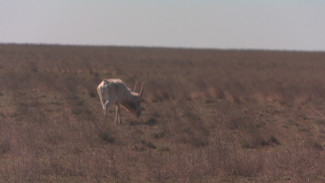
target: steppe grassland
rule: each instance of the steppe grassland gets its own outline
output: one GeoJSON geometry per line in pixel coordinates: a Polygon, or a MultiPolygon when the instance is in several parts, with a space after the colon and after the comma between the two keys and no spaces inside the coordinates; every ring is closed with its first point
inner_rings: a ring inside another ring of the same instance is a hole
{"type": "Polygon", "coordinates": [[[325,131],[324,101],[325,87],[325,53],[319,52],[252,51],[228,50],[210,50],[122,47],[94,47],[72,46],[30,45],[0,45],[0,182],[217,182],[321,182],[325,180],[325,157],[324,153],[325,131]],[[122,110],[123,125],[114,125],[114,107],[109,108],[109,121],[103,121],[103,112],[95,89],[103,78],[121,78],[131,89],[136,80],[146,81],[143,106],[147,109],[139,119],[122,110]]]}

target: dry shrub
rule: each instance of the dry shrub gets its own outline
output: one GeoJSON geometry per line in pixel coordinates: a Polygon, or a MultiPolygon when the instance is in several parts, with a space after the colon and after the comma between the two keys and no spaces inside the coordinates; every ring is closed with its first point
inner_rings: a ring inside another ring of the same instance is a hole
{"type": "Polygon", "coordinates": [[[9,138],[1,138],[0,145],[0,156],[9,152],[11,148],[10,143],[10,142],[9,138]]]}
{"type": "Polygon", "coordinates": [[[203,146],[207,145],[209,136],[209,131],[206,125],[205,121],[202,120],[199,115],[198,111],[194,105],[190,102],[184,98],[180,98],[180,99],[174,101],[175,105],[174,109],[179,109],[178,114],[176,114],[181,116],[181,120],[175,121],[174,124],[169,124],[171,127],[173,133],[176,134],[176,138],[183,143],[188,144],[199,147],[199,146],[203,146]]]}
{"type": "Polygon", "coordinates": [[[208,93],[209,95],[207,96],[218,99],[223,99],[225,98],[225,94],[224,93],[221,89],[215,87],[211,87],[209,88],[208,89],[208,93]]]}
{"type": "Polygon", "coordinates": [[[229,128],[238,132],[240,132],[238,136],[240,140],[239,141],[244,148],[256,148],[263,147],[267,146],[280,145],[280,142],[278,138],[277,138],[273,129],[267,125],[267,123],[264,118],[263,120],[263,115],[248,114],[247,112],[243,111],[237,111],[232,114],[232,115],[229,120],[225,125],[229,128]]]}
{"type": "Polygon", "coordinates": [[[264,166],[264,158],[262,153],[251,151],[246,150],[244,151],[239,148],[237,144],[233,144],[232,146],[226,145],[223,135],[220,129],[219,129],[217,134],[211,138],[210,137],[210,142],[206,150],[207,154],[207,161],[209,169],[210,174],[214,175],[229,176],[257,177],[263,170],[264,166]]]}
{"type": "Polygon", "coordinates": [[[205,92],[201,91],[193,91],[190,93],[190,97],[191,99],[195,99],[204,98],[206,96],[205,92]]]}
{"type": "Polygon", "coordinates": [[[174,173],[171,167],[172,162],[171,159],[171,155],[168,153],[164,153],[160,152],[158,153],[150,151],[149,150],[146,154],[147,159],[149,159],[149,161],[145,161],[145,163],[148,169],[148,173],[146,179],[153,182],[165,182],[174,177],[175,177],[175,171],[174,173]]]}
{"type": "Polygon", "coordinates": [[[155,81],[149,81],[151,82],[146,82],[145,91],[147,91],[146,94],[146,98],[148,98],[150,102],[156,103],[159,102],[167,100],[172,96],[170,96],[171,90],[170,92],[170,87],[164,83],[159,83],[155,81]]]}
{"type": "Polygon", "coordinates": [[[226,161],[223,166],[223,170],[226,174],[231,175],[249,177],[257,177],[263,170],[265,165],[264,164],[264,158],[262,154],[262,153],[247,152],[245,151],[236,152],[236,150],[233,150],[226,161]]]}
{"type": "Polygon", "coordinates": [[[254,127],[248,131],[248,134],[243,137],[242,143],[242,147],[247,148],[255,148],[268,146],[275,145],[280,145],[280,144],[279,140],[275,137],[267,133],[264,133],[254,127]]]}
{"type": "Polygon", "coordinates": [[[114,137],[112,135],[109,131],[103,130],[101,130],[98,135],[101,140],[107,143],[114,143],[115,141],[114,137]]]}
{"type": "Polygon", "coordinates": [[[325,176],[324,166],[325,158],[324,154],[320,151],[312,149],[308,149],[301,147],[296,147],[298,148],[284,150],[280,150],[277,152],[269,152],[264,155],[265,159],[265,163],[267,166],[265,167],[264,174],[268,180],[272,181],[281,179],[285,177],[290,181],[299,182],[313,182],[321,177],[325,176]]]}

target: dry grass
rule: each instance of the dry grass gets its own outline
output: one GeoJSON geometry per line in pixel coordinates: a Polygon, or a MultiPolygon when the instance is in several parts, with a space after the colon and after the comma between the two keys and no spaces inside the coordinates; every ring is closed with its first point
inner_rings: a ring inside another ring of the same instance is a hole
{"type": "Polygon", "coordinates": [[[33,45],[0,45],[0,182],[325,182],[325,107],[325,52],[294,52],[175,49],[149,48],[103,47],[54,46],[33,45]],[[121,78],[131,87],[136,80],[146,81],[144,97],[145,113],[138,119],[123,110],[122,115],[122,125],[114,125],[114,107],[109,110],[109,121],[103,121],[103,114],[96,91],[97,86],[103,78],[121,78]]]}

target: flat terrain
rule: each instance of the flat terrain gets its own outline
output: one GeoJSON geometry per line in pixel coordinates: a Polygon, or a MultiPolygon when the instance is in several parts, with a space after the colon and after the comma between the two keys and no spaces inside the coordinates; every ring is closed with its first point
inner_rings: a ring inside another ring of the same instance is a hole
{"type": "Polygon", "coordinates": [[[217,50],[121,47],[63,46],[39,45],[10,45],[0,45],[0,182],[174,182],[325,182],[325,52],[308,52],[217,50]],[[139,119],[125,111],[121,111],[122,125],[114,124],[115,109],[112,105],[109,110],[109,119],[105,121],[96,88],[103,78],[121,78],[131,89],[137,80],[146,82],[143,95],[145,111],[139,119]]]}

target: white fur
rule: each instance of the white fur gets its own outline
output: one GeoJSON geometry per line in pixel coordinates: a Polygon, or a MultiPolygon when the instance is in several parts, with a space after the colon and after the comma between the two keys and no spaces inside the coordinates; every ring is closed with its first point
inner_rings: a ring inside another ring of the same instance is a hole
{"type": "MultiPolygon", "coordinates": [[[[120,106],[122,105],[127,111],[131,112],[139,117],[143,108],[140,105],[141,101],[141,97],[143,90],[143,82],[142,84],[140,93],[138,93],[129,89],[122,80],[118,79],[105,79],[98,85],[97,90],[104,112],[104,116],[106,120],[107,118],[107,112],[108,106],[112,103],[116,105],[116,110],[115,123],[121,123],[120,112],[120,106]]],[[[134,88],[135,89],[136,89],[137,81],[134,88]]]]}

